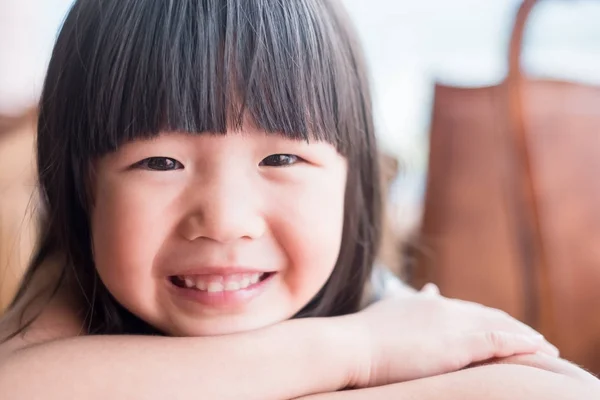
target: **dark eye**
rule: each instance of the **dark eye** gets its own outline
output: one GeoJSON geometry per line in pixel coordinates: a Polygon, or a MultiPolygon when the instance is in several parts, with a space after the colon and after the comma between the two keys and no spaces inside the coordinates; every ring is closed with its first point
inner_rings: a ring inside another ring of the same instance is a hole
{"type": "Polygon", "coordinates": [[[278,167],[285,166],[289,166],[294,164],[299,161],[299,157],[294,155],[288,154],[276,154],[268,156],[261,161],[260,166],[278,167]]]}
{"type": "Polygon", "coordinates": [[[146,169],[158,171],[167,171],[179,169],[183,169],[183,165],[178,161],[174,159],[166,157],[150,157],[139,162],[136,166],[146,169]]]}

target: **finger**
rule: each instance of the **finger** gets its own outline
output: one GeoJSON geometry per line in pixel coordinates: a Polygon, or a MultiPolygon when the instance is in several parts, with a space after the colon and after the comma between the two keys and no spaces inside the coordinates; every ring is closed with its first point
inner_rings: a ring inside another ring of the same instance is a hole
{"type": "MultiPolygon", "coordinates": [[[[536,335],[541,335],[541,334],[531,327],[523,322],[515,318],[509,314],[501,311],[499,314],[501,318],[505,320],[506,322],[514,325],[518,327],[524,333],[526,333],[536,335]]],[[[496,310],[499,311],[501,310],[496,310]]]]}
{"type": "Polygon", "coordinates": [[[559,357],[559,350],[549,342],[545,340],[544,336],[526,324],[513,317],[509,314],[501,310],[485,306],[475,303],[459,300],[454,300],[456,303],[465,305],[476,312],[480,312],[484,309],[486,318],[481,319],[479,326],[482,331],[495,331],[511,333],[533,337],[537,337],[541,342],[541,346],[540,351],[551,356],[559,357]]]}
{"type": "Polygon", "coordinates": [[[545,339],[543,335],[532,328],[526,324],[514,318],[507,314],[503,316],[512,324],[516,324],[515,327],[521,332],[527,335],[531,335],[538,336],[543,340],[543,347],[539,350],[551,356],[558,357],[560,353],[557,347],[552,344],[545,339]]]}
{"type": "Polygon", "coordinates": [[[515,331],[515,333],[520,333],[532,335],[541,335],[540,333],[528,325],[517,319],[503,310],[485,306],[480,304],[459,300],[454,301],[465,305],[476,312],[485,311],[488,317],[488,322],[492,322],[492,326],[481,326],[487,330],[510,331],[515,331]]]}
{"type": "Polygon", "coordinates": [[[560,357],[560,350],[555,346],[551,343],[545,340],[544,339],[544,343],[541,352],[553,357],[560,357]]]}
{"type": "Polygon", "coordinates": [[[468,365],[472,363],[480,362],[496,358],[502,358],[522,354],[533,354],[539,352],[553,351],[547,347],[545,340],[540,336],[498,331],[488,331],[486,332],[477,332],[465,335],[464,334],[463,343],[456,347],[458,349],[466,349],[470,356],[470,360],[464,360],[468,365]]]}
{"type": "Polygon", "coordinates": [[[488,329],[492,329],[500,331],[505,331],[528,336],[537,337],[541,342],[541,346],[540,351],[551,356],[558,357],[560,353],[558,349],[544,338],[544,336],[529,326],[505,313],[495,313],[500,316],[500,324],[492,327],[488,327],[488,329]]]}

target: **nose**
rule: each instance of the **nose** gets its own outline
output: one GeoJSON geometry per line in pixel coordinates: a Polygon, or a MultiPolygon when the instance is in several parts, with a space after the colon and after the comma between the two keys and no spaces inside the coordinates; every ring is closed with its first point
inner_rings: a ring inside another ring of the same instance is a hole
{"type": "Polygon", "coordinates": [[[182,234],[187,240],[192,241],[202,238],[222,243],[228,243],[240,239],[256,239],[262,236],[266,229],[266,223],[260,205],[260,195],[256,189],[249,180],[242,176],[236,177],[230,173],[228,177],[222,176],[218,179],[213,179],[211,184],[206,182],[190,190],[189,198],[191,199],[190,211],[184,219],[181,229],[182,234]]]}

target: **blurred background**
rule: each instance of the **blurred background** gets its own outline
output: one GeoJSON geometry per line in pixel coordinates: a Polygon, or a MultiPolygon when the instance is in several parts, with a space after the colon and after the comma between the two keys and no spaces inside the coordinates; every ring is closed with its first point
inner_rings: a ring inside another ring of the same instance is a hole
{"type": "MultiPolygon", "coordinates": [[[[377,129],[381,145],[386,187],[387,215],[381,261],[415,288],[431,280],[438,284],[444,295],[472,300],[503,309],[537,328],[562,349],[564,356],[600,374],[600,182],[597,177],[600,160],[600,0],[526,0],[341,0],[355,23],[370,67],[377,129]],[[513,64],[509,69],[511,36],[513,64]]],[[[36,103],[56,34],[72,0],[0,0],[0,311],[9,303],[28,257],[34,236],[26,213],[35,185],[32,154],[36,103]]]]}

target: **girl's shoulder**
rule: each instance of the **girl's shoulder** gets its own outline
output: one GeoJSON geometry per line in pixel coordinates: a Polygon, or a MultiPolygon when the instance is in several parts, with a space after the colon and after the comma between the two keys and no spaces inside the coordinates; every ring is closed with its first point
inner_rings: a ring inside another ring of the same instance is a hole
{"type": "Polygon", "coordinates": [[[85,333],[83,325],[82,304],[69,284],[61,285],[55,295],[50,297],[49,288],[55,287],[62,266],[54,261],[48,261],[50,264],[39,272],[32,280],[23,297],[9,309],[4,315],[0,316],[0,361],[9,354],[20,349],[41,343],[68,337],[78,336],[85,333]],[[32,318],[33,322],[24,329],[21,328],[32,318]],[[20,333],[14,335],[15,331],[20,333]]]}
{"type": "Polygon", "coordinates": [[[396,276],[387,268],[383,264],[376,263],[373,268],[370,279],[365,290],[362,304],[363,308],[375,302],[387,297],[391,297],[410,296],[416,293],[416,290],[411,287],[396,276]]]}

